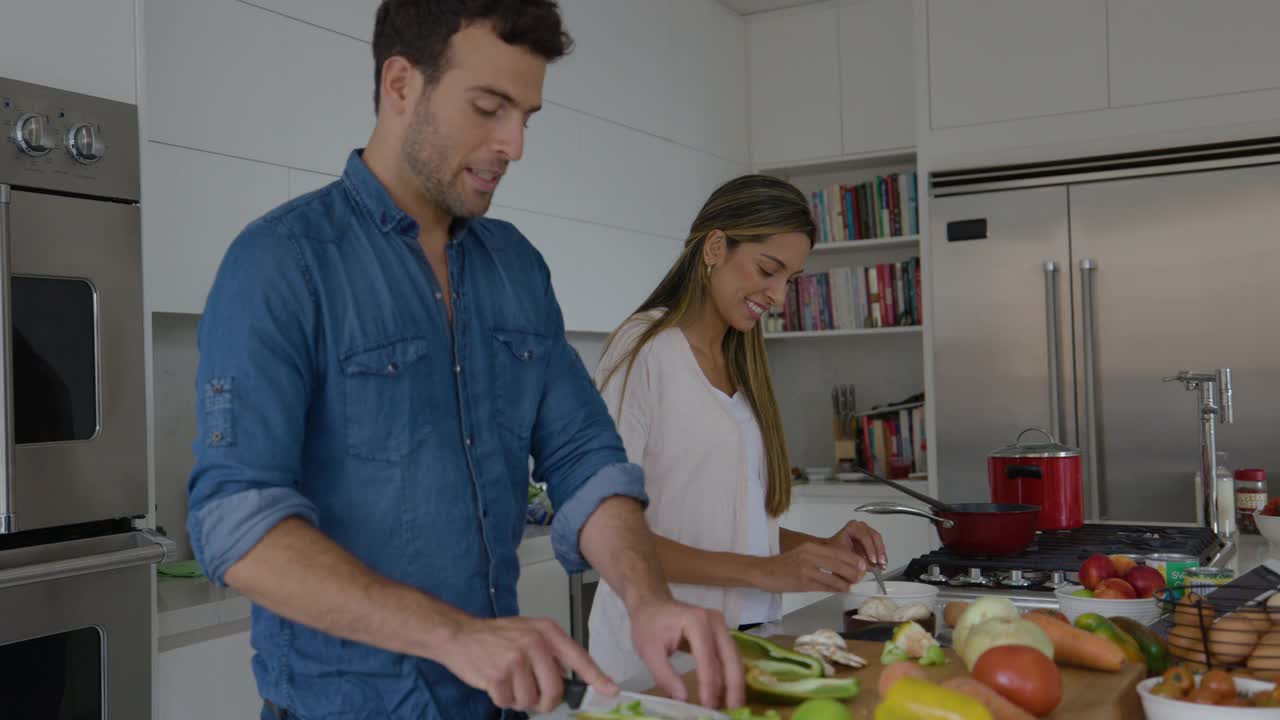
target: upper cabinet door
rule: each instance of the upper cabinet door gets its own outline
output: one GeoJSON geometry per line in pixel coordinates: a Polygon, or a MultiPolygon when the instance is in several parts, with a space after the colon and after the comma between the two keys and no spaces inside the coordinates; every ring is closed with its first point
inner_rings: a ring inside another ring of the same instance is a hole
{"type": "Polygon", "coordinates": [[[1280,43],[1275,42],[1276,29],[1280,27],[1280,4],[1272,0],[1234,0],[1229,3],[1207,3],[1202,0],[1111,0],[1109,12],[1109,43],[1112,105],[1132,105],[1275,88],[1280,87],[1280,43]]]}
{"type": "Polygon", "coordinates": [[[749,113],[753,162],[757,165],[773,165],[838,155],[842,152],[841,97],[839,50],[839,13],[835,6],[782,11],[748,18],[749,113]]]}
{"type": "Polygon", "coordinates": [[[856,154],[913,147],[915,143],[915,121],[913,29],[912,3],[901,0],[866,0],[839,9],[841,82],[842,88],[843,153],[856,154]]]}
{"type": "Polygon", "coordinates": [[[930,0],[928,4],[928,47],[932,128],[943,128],[1106,108],[1108,104],[1107,75],[1107,0],[930,0]]]}
{"type": "Polygon", "coordinates": [[[12,79],[132,104],[137,102],[135,0],[5,0],[0,5],[0,75],[12,79]]]}

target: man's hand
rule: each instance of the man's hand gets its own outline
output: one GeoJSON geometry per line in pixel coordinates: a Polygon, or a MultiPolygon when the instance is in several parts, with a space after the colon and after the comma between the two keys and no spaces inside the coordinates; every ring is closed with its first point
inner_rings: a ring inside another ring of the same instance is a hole
{"type": "Polygon", "coordinates": [[[851,551],[871,564],[884,568],[887,563],[887,555],[882,537],[879,532],[863,522],[851,520],[840,530],[828,539],[827,543],[833,546],[851,551]]]}
{"type": "Polygon", "coordinates": [[[863,577],[868,567],[862,555],[830,541],[810,541],[774,556],[762,557],[755,561],[756,569],[753,585],[763,591],[776,593],[795,592],[844,592],[863,577]]]}
{"type": "Polygon", "coordinates": [[[743,706],[745,697],[743,668],[734,642],[727,632],[724,616],[719,612],[689,605],[666,598],[638,606],[631,614],[633,646],[651,673],[656,683],[674,698],[683,701],[688,699],[685,684],[673,670],[669,658],[675,651],[687,649],[695,658],[699,690],[698,700],[701,705],[711,708],[743,706]]]}
{"type": "Polygon", "coordinates": [[[497,707],[544,713],[552,711],[562,700],[564,667],[575,672],[598,691],[611,695],[618,693],[618,686],[598,668],[584,649],[578,645],[551,620],[518,617],[491,619],[467,618],[450,639],[441,661],[451,672],[467,684],[487,692],[497,707]]]}

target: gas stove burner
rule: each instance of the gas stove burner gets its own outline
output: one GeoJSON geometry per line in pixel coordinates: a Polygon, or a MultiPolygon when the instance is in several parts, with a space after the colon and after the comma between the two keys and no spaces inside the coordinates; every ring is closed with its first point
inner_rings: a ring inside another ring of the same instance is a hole
{"type": "Polygon", "coordinates": [[[992,578],[988,578],[983,575],[981,568],[971,567],[968,571],[967,575],[960,575],[955,577],[950,580],[949,584],[953,586],[976,587],[974,586],[989,587],[993,586],[995,582],[992,578]]]}
{"type": "Polygon", "coordinates": [[[1072,584],[1067,581],[1065,572],[1060,570],[1056,570],[1051,573],[1050,581],[1045,586],[1054,590],[1072,584]]]}
{"type": "Polygon", "coordinates": [[[948,578],[942,574],[939,565],[933,564],[928,566],[928,572],[919,577],[921,582],[933,584],[948,584],[948,578]]]}
{"type": "Polygon", "coordinates": [[[1043,580],[1044,574],[1035,572],[1027,573],[1019,569],[1013,569],[1006,573],[1004,572],[997,573],[997,584],[1002,587],[1019,588],[1023,588],[1040,584],[1043,580]],[[1026,577],[1029,574],[1031,578],[1026,577]]]}

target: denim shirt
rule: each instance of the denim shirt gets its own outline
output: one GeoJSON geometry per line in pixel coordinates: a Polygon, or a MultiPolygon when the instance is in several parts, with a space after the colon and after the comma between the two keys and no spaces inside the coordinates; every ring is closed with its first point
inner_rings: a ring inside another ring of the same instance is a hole
{"type": "MultiPolygon", "coordinates": [[[[565,339],[562,317],[543,257],[511,224],[489,219],[453,222],[447,251],[454,315],[451,326],[439,285],[418,243],[418,230],[354,150],[341,179],[256,219],[233,241],[217,273],[199,328],[195,464],[189,480],[189,533],[196,557],[215,583],[277,523],[292,515],[305,519],[376,572],[409,585],[477,617],[517,615],[516,589],[531,456],[535,481],[545,481],[556,509],[551,538],[558,559],[571,574],[587,568],[577,538],[588,517],[605,498],[622,494],[646,503],[640,469],[629,464],[614,425],[580,358],[565,339]]],[[[496,718],[486,694],[466,686],[438,663],[336,638],[254,606],[252,623],[253,667],[262,696],[304,720],[375,718],[496,718]]]]}

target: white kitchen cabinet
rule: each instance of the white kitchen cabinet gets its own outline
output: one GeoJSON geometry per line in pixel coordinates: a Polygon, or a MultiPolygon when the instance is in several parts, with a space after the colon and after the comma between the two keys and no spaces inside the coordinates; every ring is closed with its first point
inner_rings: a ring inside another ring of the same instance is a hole
{"type": "Polygon", "coordinates": [[[1276,29],[1280,26],[1280,4],[1270,0],[1233,0],[1227,3],[1207,3],[1200,0],[1111,0],[1109,8],[1109,57],[1112,106],[1123,106],[1280,88],[1280,45],[1275,42],[1276,29]]]}
{"type": "Polygon", "coordinates": [[[1107,0],[930,0],[928,4],[928,43],[930,118],[934,129],[1108,108],[1107,67],[1107,0]]]}
{"type": "Polygon", "coordinates": [[[782,11],[748,18],[749,111],[752,159],[756,165],[775,165],[842,154],[841,92],[839,48],[839,12],[837,6],[824,4],[816,7],[782,11]]]}
{"type": "Polygon", "coordinates": [[[839,8],[839,37],[843,140],[843,153],[847,155],[871,153],[915,146],[915,99],[912,3],[901,0],[867,0],[839,8]]]}
{"type": "Polygon", "coordinates": [[[150,142],[145,142],[142,151],[143,234],[144,302],[147,312],[201,313],[220,262],[231,242],[247,224],[290,197],[290,174],[287,168],[150,142]]]}
{"type": "Polygon", "coordinates": [[[372,40],[376,12],[381,0],[240,0],[243,2],[270,10],[285,16],[296,19],[368,42],[372,40]]]}
{"type": "Polygon", "coordinates": [[[569,578],[564,569],[557,560],[553,559],[522,565],[520,578],[517,585],[517,596],[521,617],[548,618],[556,622],[566,633],[570,633],[570,611],[569,578]]]}
{"type": "Polygon", "coordinates": [[[252,650],[248,630],[158,653],[155,660],[154,676],[154,720],[225,720],[229,718],[257,718],[262,705],[251,667],[252,650]]]}
{"type": "Polygon", "coordinates": [[[373,126],[372,89],[372,57],[367,43],[245,3],[222,0],[168,0],[144,4],[145,83],[148,139],[176,145],[333,174],[340,173],[350,149],[364,144],[373,126]]]}
{"type": "Polygon", "coordinates": [[[25,82],[43,85],[132,104],[137,102],[137,81],[134,0],[5,0],[0,7],[0,75],[25,82]]]}
{"type": "MultiPolygon", "coordinates": [[[[850,520],[859,520],[867,523],[880,532],[884,539],[890,570],[903,567],[913,559],[931,550],[937,543],[936,532],[928,521],[915,517],[899,515],[874,515],[852,512],[863,500],[851,497],[847,499],[827,498],[798,498],[780,521],[781,527],[820,537],[829,537],[850,520]]],[[[829,593],[788,593],[783,596],[783,609],[784,613],[806,606],[827,597],[829,593]]],[[[868,497],[865,501],[884,500],[884,497],[868,497]]],[[[905,504],[915,506],[919,504],[909,500],[905,504]]]]}

